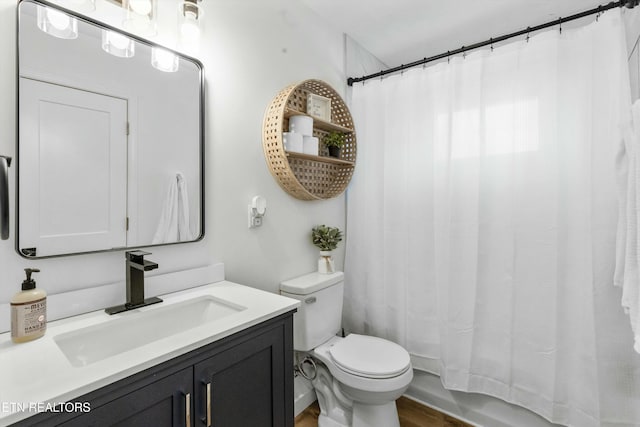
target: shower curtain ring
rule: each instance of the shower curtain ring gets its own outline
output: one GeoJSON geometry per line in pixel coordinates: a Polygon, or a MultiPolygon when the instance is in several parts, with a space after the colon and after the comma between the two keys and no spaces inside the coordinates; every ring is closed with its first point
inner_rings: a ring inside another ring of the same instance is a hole
{"type": "Polygon", "coordinates": [[[447,62],[450,63],[450,51],[447,51],[447,62]]]}
{"type": "Polygon", "coordinates": [[[527,42],[528,44],[530,37],[530,27],[527,27],[526,43],[527,42]]]}
{"type": "Polygon", "coordinates": [[[559,20],[559,33],[562,34],[562,17],[559,17],[558,22],[559,20]]]}
{"type": "Polygon", "coordinates": [[[490,49],[492,53],[494,49],[493,40],[494,39],[490,38],[490,49]]]}

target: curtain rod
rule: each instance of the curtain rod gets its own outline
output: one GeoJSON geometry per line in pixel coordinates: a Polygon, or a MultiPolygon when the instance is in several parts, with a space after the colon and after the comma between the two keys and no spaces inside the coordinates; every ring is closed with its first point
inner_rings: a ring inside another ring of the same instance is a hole
{"type": "Polygon", "coordinates": [[[408,69],[417,66],[479,48],[491,45],[512,38],[557,25],[560,25],[560,32],[562,29],[561,24],[595,14],[598,14],[613,8],[625,6],[628,8],[633,8],[639,4],[640,0],[622,0],[611,2],[586,11],[552,21],[539,25],[494,38],[477,43],[433,56],[398,66],[372,74],[359,77],[349,77],[346,82],[350,87],[355,83],[383,76],[408,69]]]}

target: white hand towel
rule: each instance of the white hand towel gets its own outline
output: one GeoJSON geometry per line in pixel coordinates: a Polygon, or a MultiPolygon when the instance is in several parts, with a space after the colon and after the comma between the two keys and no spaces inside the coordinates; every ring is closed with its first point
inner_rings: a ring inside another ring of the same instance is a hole
{"type": "Polygon", "coordinates": [[[156,232],[152,241],[153,244],[168,243],[193,240],[189,222],[189,212],[188,193],[186,181],[181,173],[177,173],[175,177],[170,181],[165,200],[156,232]]]}
{"type": "Polygon", "coordinates": [[[178,198],[178,237],[179,241],[188,241],[193,240],[193,235],[190,228],[190,216],[188,194],[187,183],[182,174],[178,173],[176,177],[177,178],[178,198]]]}

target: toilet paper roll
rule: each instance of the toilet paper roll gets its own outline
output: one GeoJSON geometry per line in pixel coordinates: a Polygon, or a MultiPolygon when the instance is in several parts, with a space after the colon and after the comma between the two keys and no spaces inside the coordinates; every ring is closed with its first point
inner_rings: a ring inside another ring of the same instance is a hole
{"type": "Polygon", "coordinates": [[[297,133],[302,135],[311,136],[313,135],[313,120],[311,117],[302,115],[294,115],[289,118],[289,131],[297,133]]]}
{"type": "Polygon", "coordinates": [[[317,137],[309,136],[304,136],[303,139],[303,153],[307,154],[318,155],[319,153],[319,141],[317,137]]]}
{"type": "Polygon", "coordinates": [[[303,151],[303,135],[298,133],[290,132],[283,132],[283,141],[285,150],[288,151],[302,153],[303,151]]]}

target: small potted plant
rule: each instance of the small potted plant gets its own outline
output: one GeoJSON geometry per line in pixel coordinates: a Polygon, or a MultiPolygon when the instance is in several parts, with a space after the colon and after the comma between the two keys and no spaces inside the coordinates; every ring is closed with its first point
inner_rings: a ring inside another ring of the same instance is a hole
{"type": "Polygon", "coordinates": [[[340,154],[340,150],[344,145],[345,141],[344,140],[344,134],[334,131],[325,136],[323,140],[323,144],[327,147],[329,151],[329,155],[332,157],[339,158],[340,154]]]}
{"type": "Polygon", "coordinates": [[[320,249],[320,258],[318,261],[318,272],[320,273],[327,274],[335,272],[332,256],[332,251],[337,248],[338,243],[342,240],[342,233],[337,227],[330,227],[323,225],[319,225],[312,228],[312,232],[311,235],[313,244],[320,249]]]}

